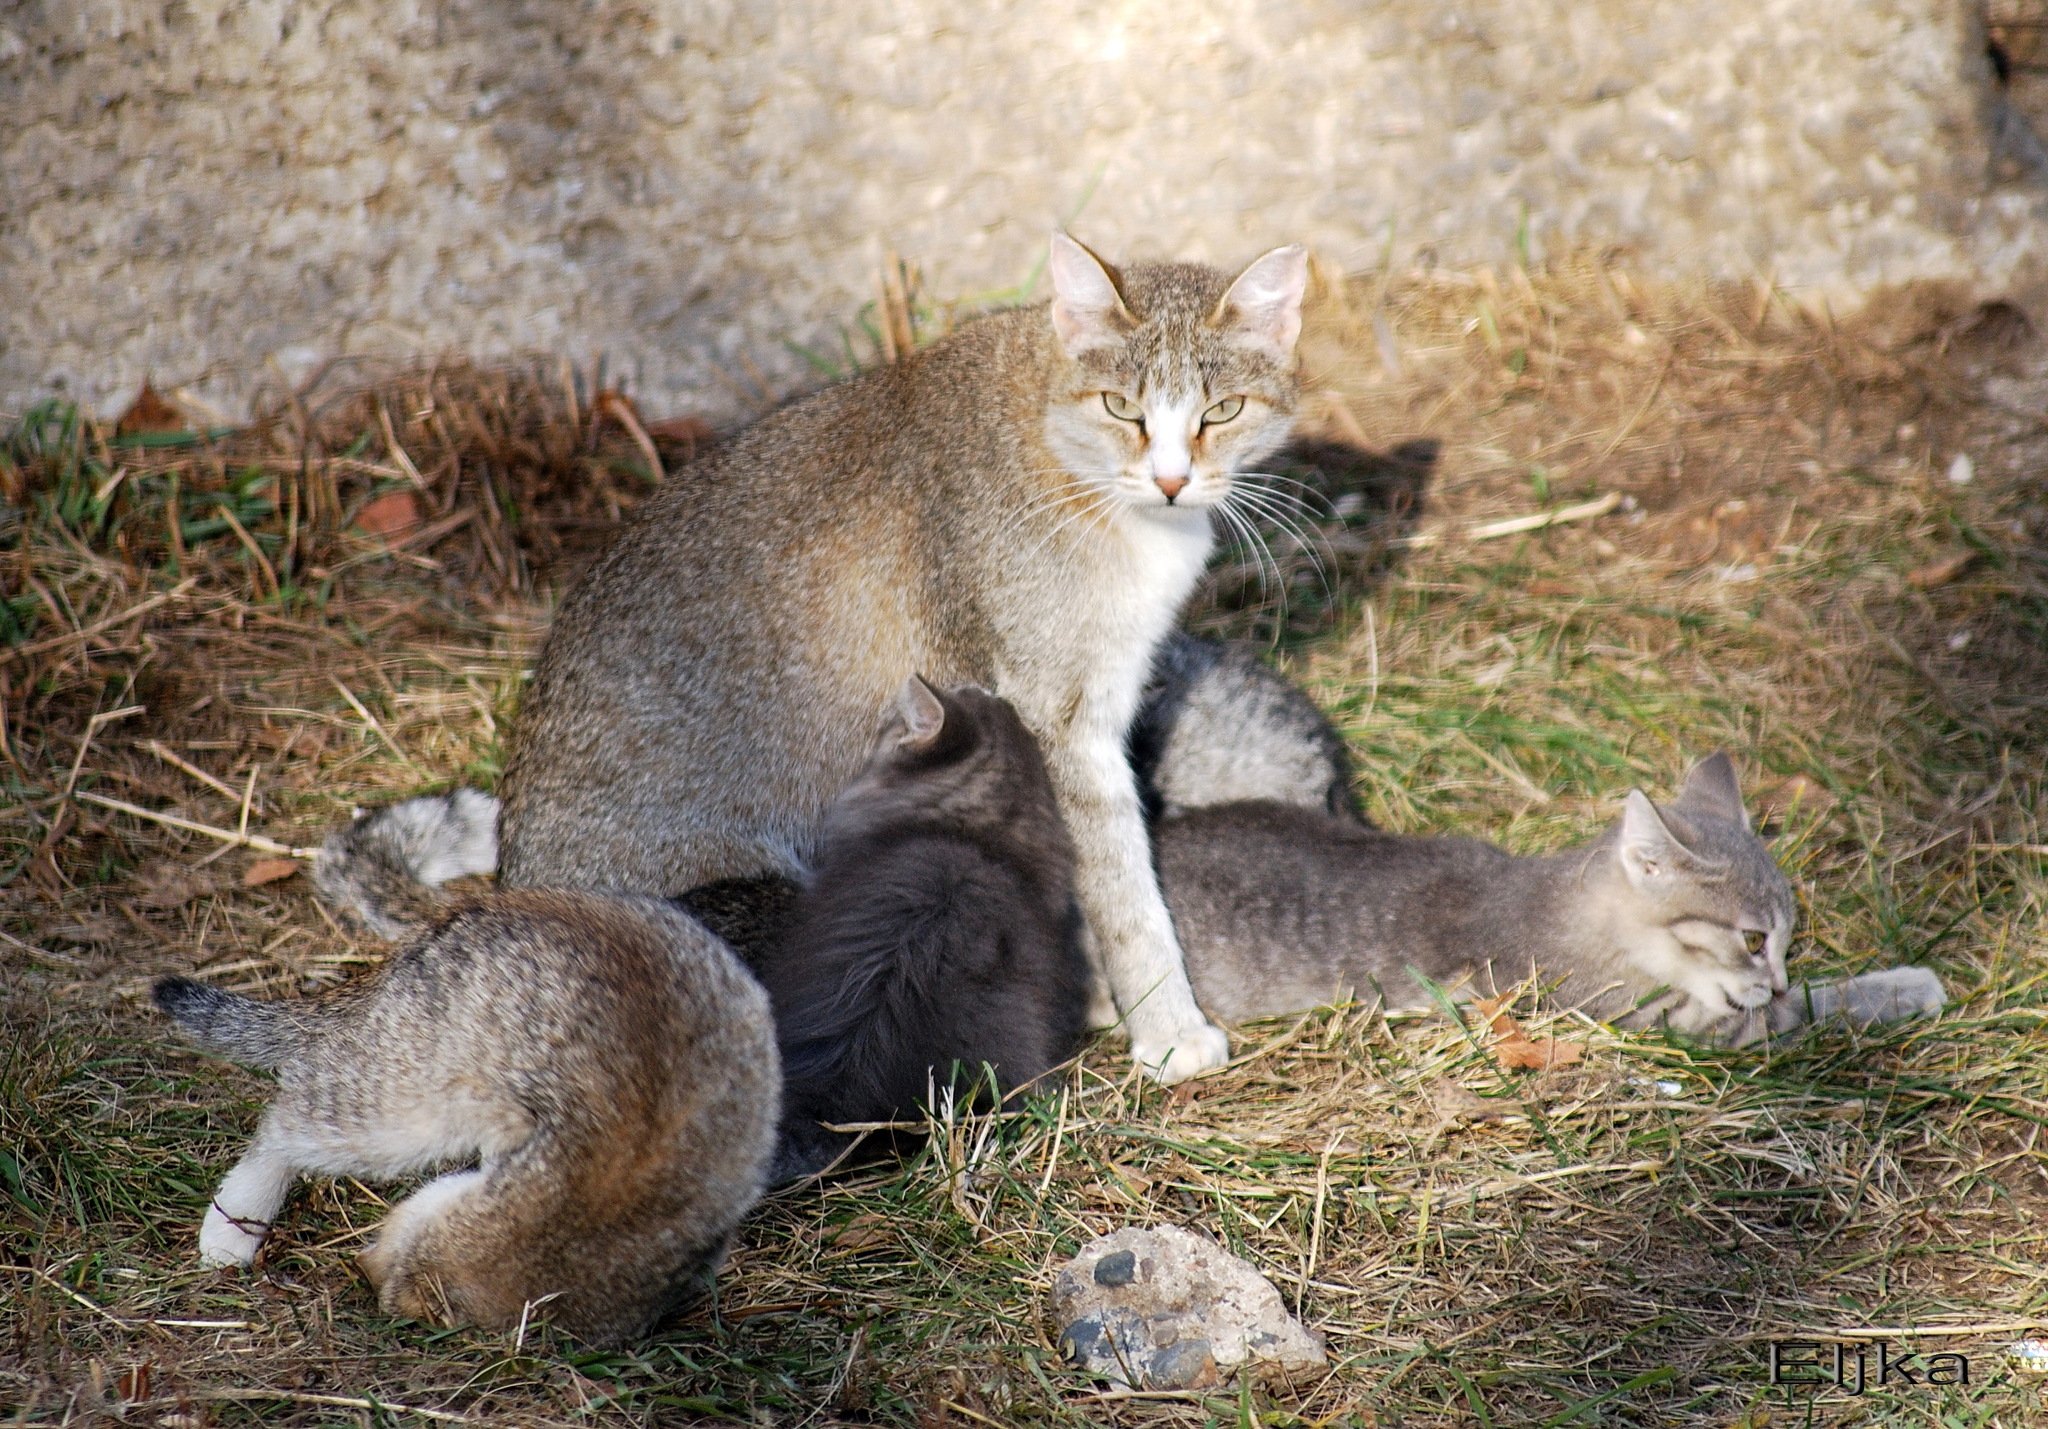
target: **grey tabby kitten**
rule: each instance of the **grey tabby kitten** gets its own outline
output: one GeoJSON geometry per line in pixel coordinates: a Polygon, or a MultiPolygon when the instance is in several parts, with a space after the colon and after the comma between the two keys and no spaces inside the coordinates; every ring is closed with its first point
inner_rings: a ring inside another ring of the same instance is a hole
{"type": "Polygon", "coordinates": [[[454,878],[496,874],[498,801],[482,791],[464,787],[443,795],[418,797],[366,813],[359,809],[352,825],[329,836],[315,862],[314,877],[322,894],[382,938],[397,940],[409,936],[424,923],[446,911],[449,901],[437,892],[454,878]]]}
{"type": "Polygon", "coordinates": [[[1226,645],[1176,630],[1161,644],[1129,742],[1130,759],[1151,821],[1207,805],[1259,798],[1314,809],[1354,822],[1364,822],[1353,791],[1349,755],[1341,736],[1307,694],[1270,668],[1246,645],[1226,645]]]}
{"type": "Polygon", "coordinates": [[[1591,843],[1550,856],[1519,858],[1476,840],[1395,835],[1271,801],[1220,804],[1167,819],[1156,830],[1158,866],[1199,1000],[1208,1012],[1226,1022],[1303,1010],[1351,995],[1379,996],[1391,1010],[1427,1009],[1433,1002],[1409,968],[1461,996],[1484,995],[1534,976],[1556,985],[1555,1000],[1628,1028],[1664,1022],[1681,1031],[1739,1044],[1831,1015],[1866,1022],[1940,1010],[1945,1000],[1937,979],[1923,968],[1900,968],[1832,983],[1789,987],[1784,960],[1796,909],[1789,884],[1749,825],[1731,761],[1717,753],[1694,767],[1674,804],[1660,810],[1638,790],[1628,794],[1620,821],[1591,843]]]}
{"type": "Polygon", "coordinates": [[[1156,879],[1125,742],[1156,649],[1212,551],[1211,511],[1231,499],[1239,474],[1287,439],[1298,395],[1296,343],[1308,264],[1300,246],[1274,249],[1236,274],[1189,263],[1110,265],[1062,234],[1049,253],[1050,304],[989,315],[925,350],[784,407],[672,475],[562,604],[521,707],[503,790],[503,876],[509,885],[605,888],[675,896],[725,879],[798,876],[813,854],[827,803],[862,767],[878,717],[913,670],[943,687],[976,683],[1011,703],[1042,747],[1078,859],[1078,893],[1098,958],[1097,983],[1123,1013],[1137,1063],[1169,1082],[1221,1064],[1229,1044],[1195,1004],[1156,879]]]}
{"type": "MultiPolygon", "coordinates": [[[[376,973],[316,999],[263,1003],[182,977],[160,979],[154,998],[202,1047],[278,1073],[279,1089],[245,1155],[220,1185],[199,1232],[201,1259],[212,1265],[250,1265],[297,1175],[308,1172],[387,1180],[475,1159],[475,1168],[447,1171],[396,1205],[359,1261],[391,1314],[508,1329],[532,1313],[596,1344],[636,1338],[710,1277],[739,1221],[761,1195],[774,1146],[781,1078],[768,998],[732,955],[694,920],[658,899],[517,890],[455,901],[376,973]]],[[[434,813],[425,800],[409,816],[336,835],[360,875],[340,896],[419,885],[414,822],[434,813]],[[383,878],[359,877],[380,858],[389,865],[383,878]]]]}

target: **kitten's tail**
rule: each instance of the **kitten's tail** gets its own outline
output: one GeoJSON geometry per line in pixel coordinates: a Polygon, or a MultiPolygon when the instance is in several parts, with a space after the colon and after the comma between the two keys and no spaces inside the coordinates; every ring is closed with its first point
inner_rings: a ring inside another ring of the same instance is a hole
{"type": "Polygon", "coordinates": [[[498,800],[477,790],[461,787],[445,795],[419,797],[364,814],[346,828],[328,835],[313,865],[316,886],[334,904],[357,917],[373,931],[392,940],[406,937],[444,905],[438,886],[462,875],[495,873],[498,858],[497,839],[498,800]]]}
{"type": "Polygon", "coordinates": [[[259,1068],[274,1069],[290,1059],[310,1033],[326,1020],[320,1002],[262,1002],[185,977],[169,976],[156,980],[151,993],[158,1008],[175,1019],[202,1047],[259,1068]]]}

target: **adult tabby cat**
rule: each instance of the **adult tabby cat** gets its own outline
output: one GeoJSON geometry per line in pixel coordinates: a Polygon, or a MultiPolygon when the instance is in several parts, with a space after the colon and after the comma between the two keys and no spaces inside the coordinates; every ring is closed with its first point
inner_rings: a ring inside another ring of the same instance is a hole
{"type": "Polygon", "coordinates": [[[1593,842],[1546,857],[1517,858],[1477,840],[1397,835],[1272,801],[1222,803],[1163,820],[1156,831],[1160,875],[1201,1005],[1223,1021],[1300,1011],[1351,995],[1382,998],[1390,1009],[1428,1009],[1432,1000],[1410,969],[1462,996],[1490,994],[1534,975],[1557,986],[1553,999],[1629,1028],[1664,1022],[1682,1031],[1737,1044],[1835,1015],[1866,1023],[1939,1010],[1945,1000],[1938,980],[1924,968],[1898,968],[1827,983],[1788,985],[1785,956],[1796,909],[1791,888],[1748,822],[1731,761],[1717,753],[1694,767],[1674,804],[1660,811],[1639,790],[1629,793],[1620,820],[1593,842]]]}
{"type": "Polygon", "coordinates": [[[1236,275],[1179,262],[1110,266],[1062,234],[1050,248],[1051,303],[983,318],[923,352],[788,406],[672,476],[563,603],[520,712],[504,786],[501,875],[512,885],[616,889],[673,896],[722,879],[798,873],[812,854],[827,801],[861,768],[878,715],[913,670],[942,685],[978,683],[1009,701],[1041,744],[1078,858],[1078,891],[1106,989],[1123,1015],[1137,1063],[1169,1083],[1221,1063],[1228,1040],[1197,1008],[1156,878],[1124,742],[1154,653],[1211,552],[1210,510],[1231,498],[1235,474],[1281,445],[1291,426],[1306,258],[1299,246],[1272,250],[1236,275]]]}

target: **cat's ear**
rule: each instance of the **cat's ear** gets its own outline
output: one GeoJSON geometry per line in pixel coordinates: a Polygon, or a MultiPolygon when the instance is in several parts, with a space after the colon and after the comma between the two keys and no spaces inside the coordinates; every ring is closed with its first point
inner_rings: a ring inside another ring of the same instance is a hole
{"type": "Polygon", "coordinates": [[[1743,804],[1739,781],[1731,759],[1725,751],[1718,751],[1701,761],[1687,775],[1677,798],[1677,807],[1706,814],[1749,828],[1749,819],[1743,804]]]}
{"type": "Polygon", "coordinates": [[[1050,313],[1056,335],[1069,357],[1077,357],[1091,349],[1120,344],[1136,322],[1125,306],[1113,276],[1107,265],[1087,248],[1063,232],[1055,232],[1050,241],[1049,266],[1054,292],[1050,313]]]}
{"type": "Polygon", "coordinates": [[[897,695],[897,712],[904,725],[905,733],[898,742],[899,747],[929,744],[943,728],[945,717],[944,706],[937,693],[919,676],[913,673],[904,684],[897,695]]]}
{"type": "Polygon", "coordinates": [[[1270,250],[1242,271],[1225,294],[1211,320],[1213,326],[1230,331],[1241,341],[1285,362],[1292,354],[1301,326],[1301,309],[1308,278],[1307,249],[1298,243],[1270,250]]]}
{"type": "Polygon", "coordinates": [[[1618,851],[1620,862],[1630,883],[1641,890],[1668,886],[1667,880],[1681,865],[1692,862],[1689,853],[1671,832],[1653,804],[1641,790],[1631,790],[1625,800],[1618,851]]]}

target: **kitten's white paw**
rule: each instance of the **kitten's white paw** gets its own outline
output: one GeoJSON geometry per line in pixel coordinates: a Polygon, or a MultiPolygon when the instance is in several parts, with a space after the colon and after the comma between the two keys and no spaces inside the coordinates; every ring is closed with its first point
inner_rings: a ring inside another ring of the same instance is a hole
{"type": "Polygon", "coordinates": [[[1867,973],[1850,978],[1844,990],[1848,1016],[1864,1022],[1887,1022],[1940,1012],[1946,1005],[1945,992],[1937,976],[1925,968],[1907,966],[1867,973]]]}
{"type": "Polygon", "coordinates": [[[1199,1022],[1161,1036],[1133,1041],[1132,1056],[1148,1075],[1163,1085],[1171,1085],[1223,1065],[1229,1058],[1228,1037],[1221,1029],[1199,1022]]]}
{"type": "Polygon", "coordinates": [[[251,1230],[229,1218],[218,1206],[209,1206],[200,1231],[199,1244],[201,1264],[211,1267],[237,1266],[246,1267],[253,1263],[264,1242],[264,1234],[251,1230]]]}

